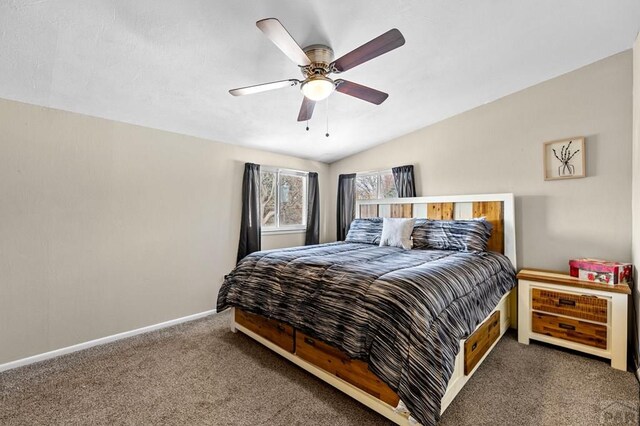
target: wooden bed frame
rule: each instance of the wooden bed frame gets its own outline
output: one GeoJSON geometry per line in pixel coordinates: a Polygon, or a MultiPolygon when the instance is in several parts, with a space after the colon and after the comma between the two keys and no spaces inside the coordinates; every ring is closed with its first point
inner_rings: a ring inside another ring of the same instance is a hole
{"type": "MultiPolygon", "coordinates": [[[[305,335],[286,324],[232,308],[231,329],[234,333],[239,330],[312,374],[345,393],[399,425],[415,424],[409,417],[410,413],[398,406],[399,396],[370,371],[365,362],[351,359],[338,349],[305,335]]],[[[516,268],[515,218],[513,194],[485,194],[480,195],[422,197],[360,201],[356,203],[356,218],[373,217],[418,217],[443,220],[466,219],[484,217],[494,225],[488,249],[506,254],[516,268]]],[[[467,339],[460,341],[460,350],[455,360],[455,368],[441,403],[442,414],[510,326],[515,327],[517,323],[516,316],[517,299],[515,287],[501,299],[494,309],[467,339]]]]}

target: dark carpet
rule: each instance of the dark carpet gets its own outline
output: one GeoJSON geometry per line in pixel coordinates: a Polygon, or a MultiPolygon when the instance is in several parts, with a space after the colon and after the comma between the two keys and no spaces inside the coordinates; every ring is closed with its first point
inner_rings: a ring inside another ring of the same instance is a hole
{"type": "MultiPolygon", "coordinates": [[[[389,425],[387,420],[240,333],[234,334],[227,329],[229,315],[225,313],[79,352],[0,374],[0,425],[94,425],[109,424],[132,425],[156,424],[171,425],[389,425]]],[[[441,425],[480,425],[503,424],[534,425],[586,425],[628,421],[640,406],[638,384],[633,374],[614,370],[604,361],[537,344],[526,346],[518,344],[514,334],[509,333],[500,342],[442,417],[441,425]]]]}

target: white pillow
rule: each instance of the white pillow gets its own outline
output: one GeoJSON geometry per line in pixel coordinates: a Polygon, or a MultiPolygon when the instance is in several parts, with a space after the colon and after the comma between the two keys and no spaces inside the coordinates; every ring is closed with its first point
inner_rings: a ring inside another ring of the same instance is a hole
{"type": "Polygon", "coordinates": [[[383,224],[382,233],[379,246],[387,246],[400,247],[406,250],[410,250],[412,247],[412,242],[411,237],[415,222],[414,218],[409,219],[393,218],[383,218],[383,224]]]}

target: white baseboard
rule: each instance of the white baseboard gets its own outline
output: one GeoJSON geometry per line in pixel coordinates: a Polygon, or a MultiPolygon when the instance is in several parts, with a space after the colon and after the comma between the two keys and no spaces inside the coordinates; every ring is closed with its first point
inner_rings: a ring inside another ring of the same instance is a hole
{"type": "Polygon", "coordinates": [[[194,320],[217,313],[215,309],[210,310],[175,319],[112,335],[81,343],[47,352],[21,359],[2,364],[0,364],[0,372],[24,366],[74,352],[82,350],[112,342],[137,335],[168,327],[182,323],[194,320]]]}

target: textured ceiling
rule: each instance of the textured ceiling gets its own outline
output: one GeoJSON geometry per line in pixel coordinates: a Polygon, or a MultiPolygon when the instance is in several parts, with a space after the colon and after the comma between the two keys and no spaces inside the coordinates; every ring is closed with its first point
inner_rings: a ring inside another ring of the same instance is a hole
{"type": "Polygon", "coordinates": [[[640,0],[542,0],[412,1],[390,0],[316,1],[248,0],[228,1],[88,0],[24,1],[0,0],[0,97],[231,143],[330,162],[630,48],[640,27],[640,0]],[[229,95],[227,89],[300,76],[298,68],[257,29],[254,22],[265,17],[278,17],[301,46],[322,42],[333,47],[337,57],[396,26],[406,36],[405,46],[344,73],[340,77],[388,92],[391,97],[379,107],[335,92],[328,100],[330,138],[324,137],[327,106],[319,103],[309,132],[296,119],[302,96],[297,87],[236,98],[229,95]]]}

